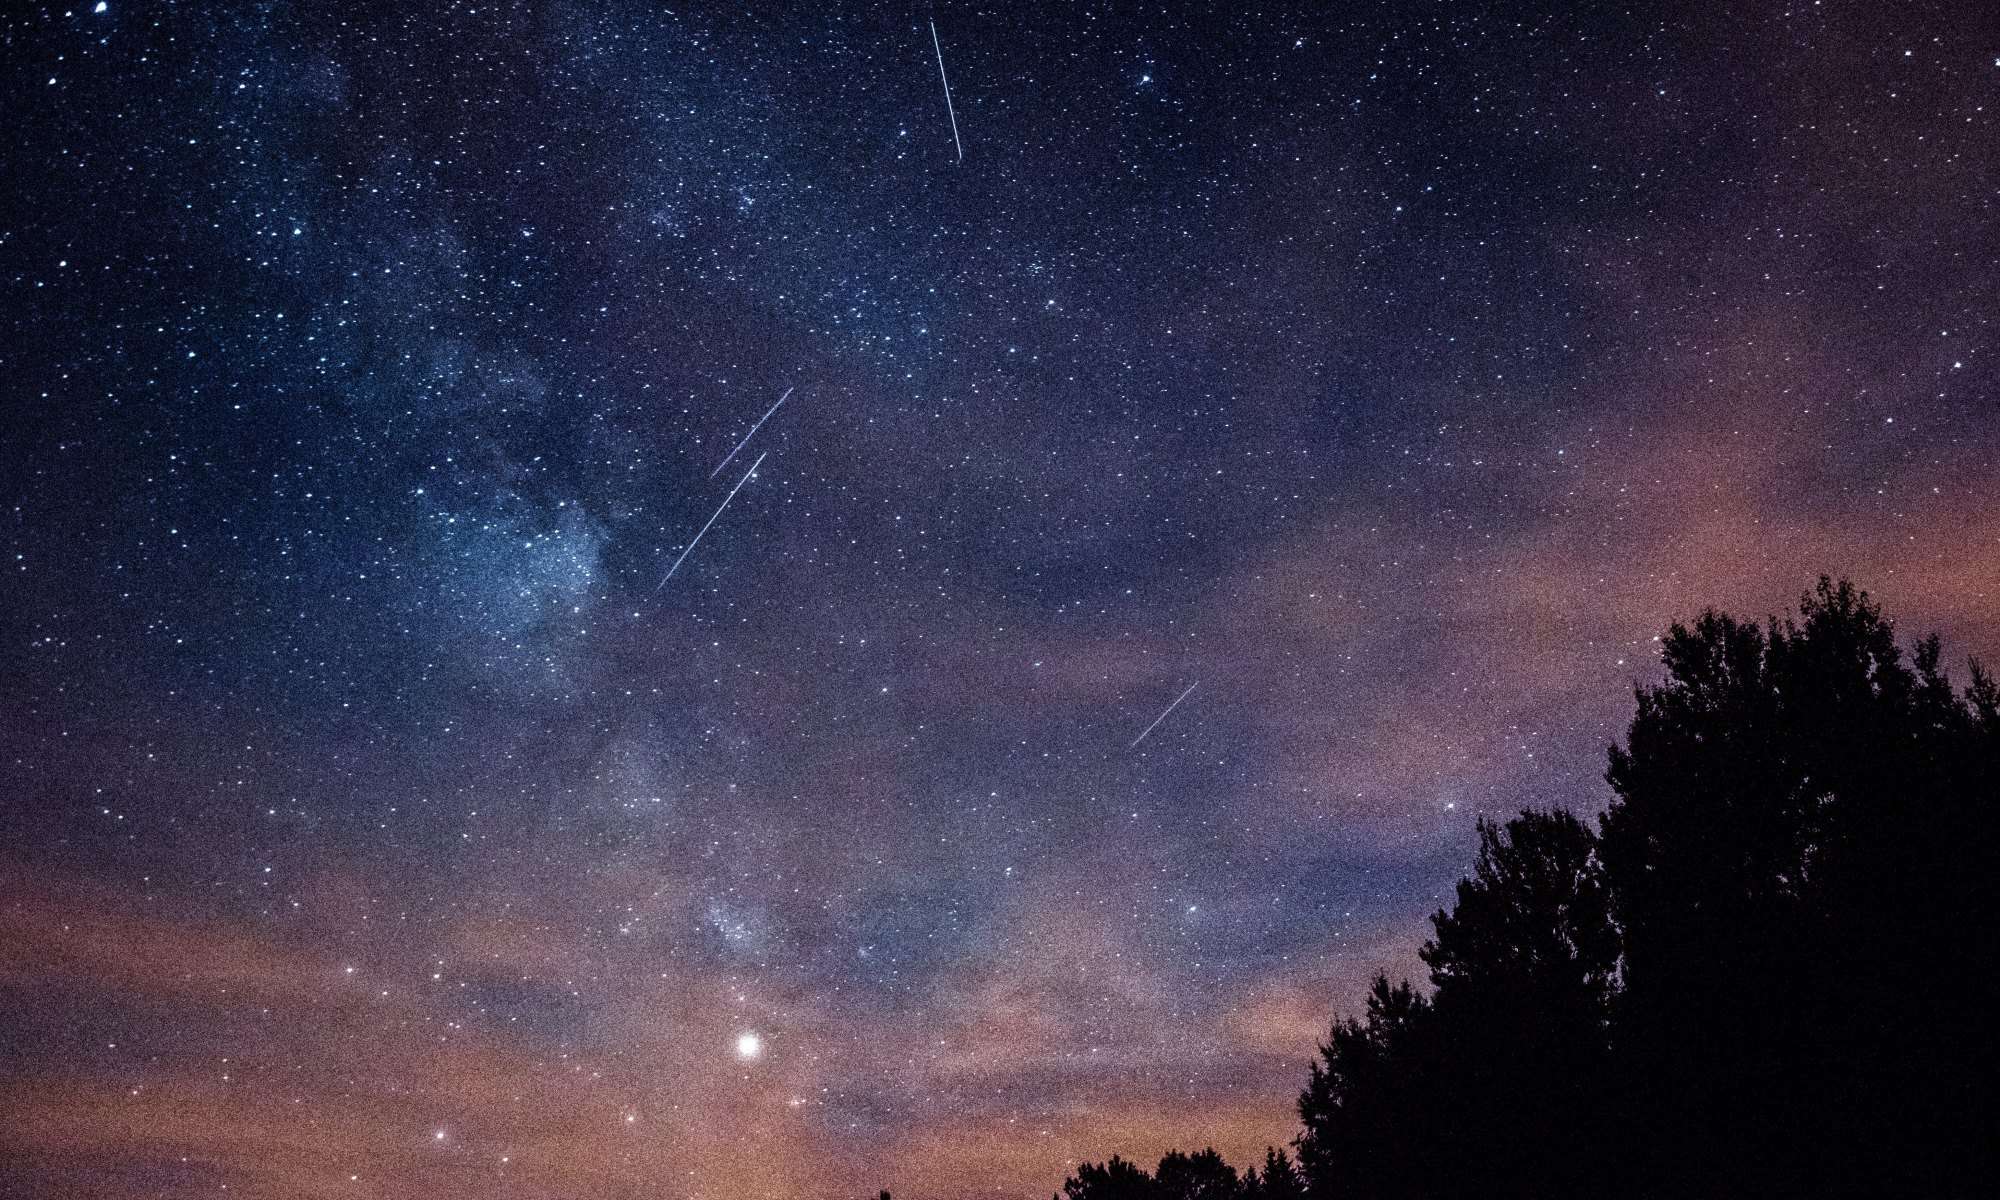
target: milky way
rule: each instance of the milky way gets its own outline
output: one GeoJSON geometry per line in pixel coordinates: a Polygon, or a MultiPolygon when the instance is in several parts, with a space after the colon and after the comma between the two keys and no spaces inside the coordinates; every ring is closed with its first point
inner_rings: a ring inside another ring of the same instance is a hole
{"type": "Polygon", "coordinates": [[[1715,603],[1758,617],[1841,572],[1957,654],[2000,656],[2000,405],[1992,346],[2000,248],[2000,38],[1987,5],[1513,6],[828,6],[155,4],[116,0],[0,17],[6,119],[0,131],[0,516],[0,1190],[21,1195],[301,1197],[1047,1195],[1077,1159],[1212,1144],[1236,1161],[1285,1141],[1313,1042],[1380,970],[1405,974],[1485,815],[1603,804],[1602,765],[1667,623],[1715,603]]]}

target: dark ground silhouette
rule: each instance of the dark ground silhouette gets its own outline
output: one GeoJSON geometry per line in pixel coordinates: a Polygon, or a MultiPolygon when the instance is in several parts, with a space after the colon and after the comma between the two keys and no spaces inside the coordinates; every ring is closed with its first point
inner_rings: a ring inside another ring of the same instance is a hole
{"type": "Polygon", "coordinates": [[[1501,825],[1481,823],[1476,863],[1422,950],[1430,988],[1377,978],[1363,1014],[1336,1022],[1302,1090],[1293,1156],[1275,1149],[1241,1176],[1213,1151],[1168,1154],[1152,1173],[1119,1158],[1082,1166],[1063,1186],[1069,1200],[1210,1200],[1273,1197],[1984,1195],[1992,1086],[1994,808],[2000,801],[2000,691],[1975,663],[1962,691],[1947,679],[1934,637],[1903,658],[1890,623],[1852,586],[1823,579],[1795,618],[1759,625],[1711,612],[1665,637],[1666,682],[1641,690],[1625,743],[1610,750],[1611,800],[1595,829],[1567,813],[1527,811],[1501,825]]]}

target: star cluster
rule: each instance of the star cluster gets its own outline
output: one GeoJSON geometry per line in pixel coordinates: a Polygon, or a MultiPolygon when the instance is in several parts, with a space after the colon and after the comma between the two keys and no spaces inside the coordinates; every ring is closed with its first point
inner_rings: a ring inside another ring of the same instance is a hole
{"type": "Polygon", "coordinates": [[[1531,805],[1600,806],[1602,764],[1667,622],[1706,605],[1781,609],[1823,571],[1845,573],[1959,650],[2000,652],[2000,405],[1993,385],[2000,42],[1980,5],[1683,5],[751,6],[565,3],[171,5],[111,0],[0,16],[7,96],[0,189],[0,674],[0,1189],[23,1195],[306,1197],[1044,1195],[1078,1159],[1213,1143],[1236,1161],[1283,1141],[1313,1042],[1380,969],[1401,973],[1472,849],[1474,821],[1531,805]]]}

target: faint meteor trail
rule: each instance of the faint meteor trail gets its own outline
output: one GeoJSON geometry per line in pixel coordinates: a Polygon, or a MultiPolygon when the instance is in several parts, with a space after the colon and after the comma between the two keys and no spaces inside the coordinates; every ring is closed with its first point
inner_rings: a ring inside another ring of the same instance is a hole
{"type": "Polygon", "coordinates": [[[1134,749],[1198,686],[1198,680],[1181,693],[1161,713],[1131,744],[1128,749],[1134,749]]]}
{"type": "Polygon", "coordinates": [[[935,21],[931,20],[930,25],[946,101],[957,154],[957,159],[961,164],[963,160],[963,149],[959,134],[942,56],[941,47],[935,25],[935,21]]]}
{"type": "Polygon", "coordinates": [[[773,415],[795,389],[787,388],[785,392],[771,408],[756,422],[745,436],[721,461],[711,473],[711,480],[747,444],[766,420],[773,415]]]}
{"type": "Polygon", "coordinates": [[[715,522],[740,489],[745,485],[761,464],[768,451],[760,454],[746,474],[724,499],[722,503],[682,552],[656,587],[653,594],[657,595],[707,531],[715,522]]]}

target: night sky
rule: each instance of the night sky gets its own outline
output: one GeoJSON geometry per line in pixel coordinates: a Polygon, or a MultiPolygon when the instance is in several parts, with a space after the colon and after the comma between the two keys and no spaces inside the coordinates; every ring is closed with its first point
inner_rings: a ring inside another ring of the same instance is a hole
{"type": "Polygon", "coordinates": [[[2000,25],[1989,4],[1421,5],[1186,6],[534,4],[83,3],[0,16],[0,1062],[0,1193],[33,1197],[684,1197],[1048,1195],[1077,1160],[1213,1144],[1236,1162],[1287,1139],[1312,1046],[1378,970],[1411,974],[1427,917],[1470,863],[1475,820],[1551,803],[1589,813],[1666,624],[1712,603],[1762,617],[1833,571],[1869,588],[1908,634],[1939,629],[1952,656],[2000,657],[2000,129],[2000,25]]]}

